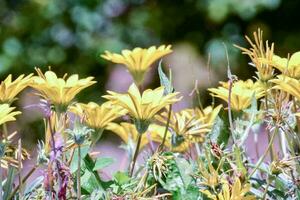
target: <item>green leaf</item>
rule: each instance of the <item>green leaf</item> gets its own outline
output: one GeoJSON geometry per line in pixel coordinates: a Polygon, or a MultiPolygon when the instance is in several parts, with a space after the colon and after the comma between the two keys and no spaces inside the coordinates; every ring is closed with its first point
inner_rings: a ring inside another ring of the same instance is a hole
{"type": "MultiPolygon", "coordinates": [[[[9,167],[8,172],[7,178],[3,187],[3,193],[4,191],[3,198],[4,200],[8,199],[9,196],[11,191],[12,191],[14,182],[15,168],[13,167],[9,167]]],[[[0,184],[2,184],[1,182],[0,184]]]]}
{"type": "Polygon", "coordinates": [[[169,79],[165,74],[162,69],[162,60],[160,60],[158,69],[159,79],[160,77],[160,82],[161,86],[164,86],[164,95],[166,95],[171,93],[175,90],[174,89],[171,82],[171,74],[169,79]]]}
{"type": "MultiPolygon", "coordinates": [[[[73,173],[77,171],[78,165],[77,166],[78,160],[78,148],[76,148],[74,152],[73,158],[70,165],[70,169],[71,173],[73,173]]],[[[79,149],[81,149],[80,151],[81,155],[81,159],[86,158],[84,157],[88,154],[89,150],[89,146],[83,146],[79,149]]]]}
{"type": "Polygon", "coordinates": [[[114,175],[114,180],[115,180],[117,184],[122,185],[126,183],[130,180],[130,177],[126,174],[128,173],[118,171],[118,173],[117,171],[114,175]]]}
{"type": "Polygon", "coordinates": [[[114,159],[112,158],[107,157],[105,158],[99,158],[97,159],[94,167],[93,170],[99,170],[104,168],[112,164],[113,162],[114,164],[114,159]]]}
{"type": "Polygon", "coordinates": [[[182,180],[184,185],[187,186],[189,185],[192,180],[192,179],[191,175],[193,174],[193,170],[192,167],[188,161],[183,158],[176,157],[175,159],[176,163],[178,169],[182,180]]]}
{"type": "Polygon", "coordinates": [[[94,173],[87,170],[86,170],[83,175],[82,177],[81,175],[81,188],[88,192],[90,195],[94,190],[101,189],[102,189],[102,187],[94,173]]]}
{"type": "Polygon", "coordinates": [[[209,139],[214,143],[216,143],[221,146],[223,143],[223,146],[226,146],[228,142],[230,136],[229,127],[228,121],[223,119],[226,119],[225,113],[224,112],[220,113],[222,114],[220,118],[219,115],[216,119],[214,124],[209,134],[209,139]]]}

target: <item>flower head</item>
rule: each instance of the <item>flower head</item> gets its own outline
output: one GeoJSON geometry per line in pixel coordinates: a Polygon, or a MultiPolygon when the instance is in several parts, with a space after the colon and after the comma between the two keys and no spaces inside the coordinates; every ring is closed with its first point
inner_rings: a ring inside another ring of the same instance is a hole
{"type": "Polygon", "coordinates": [[[119,106],[112,105],[112,102],[109,101],[104,103],[101,105],[96,104],[98,103],[90,102],[87,104],[80,103],[76,103],[75,105],[70,107],[70,111],[73,112],[81,117],[86,124],[92,128],[97,129],[105,129],[109,123],[121,116],[126,114],[126,110],[119,106]]]}
{"type": "Polygon", "coordinates": [[[254,200],[256,199],[255,196],[246,194],[250,191],[250,184],[246,184],[242,185],[240,180],[238,179],[240,178],[236,178],[232,186],[227,180],[223,180],[221,191],[217,194],[213,194],[209,191],[208,190],[202,191],[203,193],[207,195],[207,197],[213,200],[254,200]]]}
{"type": "Polygon", "coordinates": [[[33,77],[33,82],[31,85],[32,87],[40,92],[42,97],[48,100],[52,103],[58,106],[67,106],[74,98],[80,91],[96,83],[96,81],[92,81],[94,77],[88,77],[84,79],[79,79],[78,75],[76,74],[75,74],[71,76],[67,79],[65,79],[65,75],[63,78],[58,78],[54,72],[50,71],[46,71],[44,75],[40,69],[36,69],[38,76],[33,77]]]}
{"type": "Polygon", "coordinates": [[[258,28],[258,32],[254,32],[253,34],[254,38],[254,41],[250,41],[252,40],[247,36],[246,35],[246,39],[251,46],[249,49],[241,47],[236,45],[236,47],[242,50],[242,53],[248,55],[252,62],[251,64],[255,66],[257,70],[257,74],[258,78],[262,81],[267,81],[273,77],[274,71],[274,70],[270,62],[271,61],[273,57],[274,47],[274,43],[272,43],[270,47],[268,41],[264,42],[266,43],[264,45],[263,36],[263,32],[259,29],[258,28]]]}
{"type": "Polygon", "coordinates": [[[300,99],[300,81],[294,78],[291,78],[287,76],[283,75],[279,75],[278,77],[277,75],[277,79],[273,79],[269,81],[276,84],[275,85],[273,88],[274,89],[278,89],[286,92],[292,95],[298,99],[299,101],[300,99]]]}
{"type": "Polygon", "coordinates": [[[195,117],[195,119],[199,119],[200,120],[202,124],[206,124],[208,125],[207,128],[211,129],[213,125],[215,120],[219,113],[222,107],[222,105],[220,105],[214,108],[211,106],[209,106],[205,108],[202,110],[199,108],[198,107],[193,109],[188,109],[186,110],[188,114],[195,117]]]}
{"type": "Polygon", "coordinates": [[[276,68],[281,72],[286,75],[293,78],[300,79],[300,51],[299,51],[291,55],[290,59],[284,58],[282,58],[276,55],[273,56],[272,61],[270,61],[270,64],[274,66],[276,68]]]}
{"type": "Polygon", "coordinates": [[[16,121],[15,116],[21,114],[21,112],[20,111],[16,111],[12,112],[15,108],[16,107],[10,107],[9,104],[0,104],[0,125],[1,125],[7,122],[12,121],[16,121]]]}
{"type": "Polygon", "coordinates": [[[9,103],[9,104],[14,100],[15,100],[16,95],[21,92],[24,88],[26,88],[31,80],[32,74],[26,76],[23,74],[13,81],[12,80],[12,75],[9,75],[5,80],[1,82],[0,87],[0,103],[9,103]]]}
{"type": "MultiPolygon", "coordinates": [[[[23,148],[19,149],[13,145],[12,139],[15,135],[16,137],[16,132],[13,133],[7,136],[7,138],[3,139],[0,140],[0,165],[5,168],[7,168],[10,166],[19,167],[18,164],[18,159],[21,158],[21,160],[29,159],[30,157],[29,153],[23,148]]],[[[20,166],[23,167],[23,165],[20,166]]]]}
{"type": "Polygon", "coordinates": [[[104,98],[111,100],[113,104],[117,105],[123,108],[127,111],[130,116],[134,118],[135,124],[139,132],[142,133],[146,131],[151,121],[156,114],[164,108],[169,105],[179,101],[181,99],[176,96],[180,93],[176,92],[164,96],[164,87],[160,87],[153,90],[149,89],[143,92],[142,96],[134,82],[130,87],[127,93],[123,94],[115,93],[117,92],[108,91],[109,95],[105,95],[104,98]]]}
{"type": "Polygon", "coordinates": [[[123,50],[121,54],[112,53],[108,51],[105,51],[105,54],[101,55],[101,57],[112,62],[125,65],[133,77],[136,83],[139,85],[142,83],[145,74],[153,63],[157,60],[166,55],[172,52],[171,47],[171,45],[165,46],[166,45],[162,45],[157,48],[154,46],[149,47],[151,48],[146,49],[138,48],[134,48],[132,51],[128,50],[123,50]]]}
{"type": "MultiPolygon", "coordinates": [[[[186,109],[179,112],[171,112],[171,114],[169,122],[170,134],[167,135],[167,146],[170,146],[173,151],[184,151],[188,148],[189,144],[196,142],[204,142],[205,138],[207,132],[209,132],[212,126],[212,122],[208,119],[208,115],[204,116],[196,115],[192,109],[186,109]]],[[[156,116],[156,119],[165,126],[166,126],[168,119],[168,112],[164,112],[156,116]]],[[[210,111],[206,108],[206,112],[210,111]]],[[[213,113],[216,114],[218,113],[213,113]]]]}
{"type": "MultiPolygon", "coordinates": [[[[123,122],[119,124],[115,123],[109,123],[107,129],[111,131],[120,137],[126,144],[130,144],[135,142],[136,140],[137,142],[138,134],[139,134],[134,124],[129,123],[125,122],[123,122]]],[[[163,135],[164,131],[164,127],[155,124],[151,124],[148,129],[147,131],[149,134],[149,136],[145,134],[143,134],[141,140],[140,149],[141,149],[147,145],[150,141],[148,140],[150,139],[155,142],[161,142],[162,140],[163,135]]]]}
{"type": "MultiPolygon", "coordinates": [[[[239,80],[239,81],[233,83],[231,90],[231,108],[236,111],[239,111],[245,109],[251,105],[251,100],[254,95],[256,99],[261,98],[264,94],[264,90],[261,85],[257,82],[254,83],[252,80],[248,79],[249,80],[243,81],[239,80]]],[[[229,92],[229,83],[227,82],[220,82],[221,86],[217,88],[209,88],[208,91],[210,91],[212,95],[219,98],[224,100],[224,101],[228,102],[229,92]]]]}

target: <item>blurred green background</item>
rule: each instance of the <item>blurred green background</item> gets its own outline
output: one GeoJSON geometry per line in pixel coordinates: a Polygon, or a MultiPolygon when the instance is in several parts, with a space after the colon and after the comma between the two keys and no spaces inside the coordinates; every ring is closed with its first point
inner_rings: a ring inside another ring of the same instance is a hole
{"type": "Polygon", "coordinates": [[[276,42],[275,51],[283,57],[300,49],[300,26],[297,25],[297,21],[300,17],[300,1],[292,0],[174,0],[39,0],[0,0],[0,77],[2,81],[10,72],[16,76],[22,73],[29,73],[34,72],[34,67],[38,66],[45,70],[50,66],[58,75],[77,73],[82,77],[89,76],[95,76],[98,82],[98,86],[87,89],[78,98],[84,101],[98,99],[105,90],[105,84],[113,67],[99,56],[105,50],[120,52],[123,48],[146,47],[163,44],[172,44],[176,50],[176,44],[184,44],[185,48],[190,50],[205,63],[208,55],[210,53],[212,73],[219,79],[225,78],[227,64],[223,43],[227,46],[230,58],[230,64],[234,72],[242,79],[249,78],[254,75],[254,68],[247,65],[249,59],[241,54],[239,50],[231,45],[236,44],[248,46],[244,38],[245,34],[252,36],[252,32],[259,27],[264,30],[264,38],[276,42]]]}
{"type": "Polygon", "coordinates": [[[83,75],[93,74],[105,80],[109,69],[105,68],[106,62],[100,59],[99,54],[105,50],[118,51],[125,48],[132,48],[137,46],[146,47],[155,44],[175,44],[179,42],[187,42],[197,49],[201,55],[211,54],[213,67],[225,67],[220,64],[216,64],[224,61],[224,49],[221,42],[228,44],[232,65],[235,66],[238,60],[239,65],[237,70],[246,70],[246,62],[240,62],[241,55],[238,50],[232,48],[232,42],[245,45],[244,34],[250,34],[260,26],[264,31],[265,37],[272,41],[276,41],[276,48],[280,49],[281,53],[292,52],[296,50],[300,44],[299,33],[300,29],[295,22],[299,17],[300,2],[292,0],[197,0],[68,0],[0,0],[0,73],[2,78],[9,73],[17,74],[32,72],[35,66],[46,67],[50,65],[59,73],[79,73],[83,75]]]}
{"type": "Polygon", "coordinates": [[[278,0],[148,0],[18,0],[0,0],[0,75],[2,79],[10,73],[16,74],[33,72],[35,65],[45,69],[50,65],[58,74],[69,73],[78,73],[82,76],[93,75],[103,83],[107,80],[110,69],[106,67],[107,63],[98,56],[105,50],[118,51],[125,48],[132,48],[138,46],[145,47],[162,44],[174,44],[182,42],[189,43],[202,57],[211,54],[211,64],[216,73],[225,66],[226,60],[224,52],[223,42],[228,45],[231,65],[239,76],[248,77],[252,71],[251,67],[247,67],[247,58],[243,57],[231,44],[235,43],[246,46],[243,35],[250,34],[259,27],[263,29],[265,37],[272,41],[276,41],[276,47],[283,55],[297,50],[300,45],[300,28],[295,22],[300,16],[298,9],[300,5],[300,1],[290,0],[283,1],[278,0]]]}

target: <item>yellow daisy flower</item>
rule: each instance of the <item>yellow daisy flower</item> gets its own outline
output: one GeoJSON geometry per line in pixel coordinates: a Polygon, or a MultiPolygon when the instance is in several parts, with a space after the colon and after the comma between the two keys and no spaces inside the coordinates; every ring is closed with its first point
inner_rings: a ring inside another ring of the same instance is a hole
{"type": "Polygon", "coordinates": [[[164,108],[169,105],[177,102],[182,99],[176,96],[180,93],[176,92],[164,96],[164,87],[160,87],[153,90],[149,89],[145,90],[142,95],[141,95],[139,90],[135,84],[133,83],[126,94],[122,94],[111,91],[108,91],[109,95],[102,96],[105,98],[112,101],[113,104],[120,106],[126,110],[130,116],[134,118],[135,124],[137,129],[140,133],[144,133],[147,129],[151,121],[156,114],[164,108]]]}
{"type": "Polygon", "coordinates": [[[96,81],[91,81],[95,78],[91,77],[88,77],[84,79],[79,79],[78,75],[76,74],[75,74],[71,76],[67,79],[65,79],[65,75],[63,78],[58,78],[54,72],[50,71],[46,71],[44,75],[40,69],[36,69],[38,76],[33,77],[33,82],[31,85],[32,87],[40,92],[42,97],[48,100],[52,103],[58,106],[67,106],[74,98],[80,91],[96,83],[96,81]]]}
{"type": "MultiPolygon", "coordinates": [[[[251,101],[254,94],[255,94],[256,99],[258,99],[264,96],[264,88],[257,82],[254,83],[252,80],[248,79],[249,80],[243,81],[239,80],[239,81],[233,83],[231,91],[231,108],[236,111],[239,111],[247,108],[251,105],[251,101]]],[[[229,83],[227,82],[220,82],[221,86],[217,88],[209,88],[208,91],[210,91],[212,95],[219,98],[224,100],[224,101],[228,102],[229,90],[229,83]]]]}
{"type": "Polygon", "coordinates": [[[235,181],[232,186],[228,181],[224,180],[222,182],[222,187],[221,191],[217,194],[212,194],[212,192],[208,190],[201,191],[205,194],[206,194],[209,199],[216,200],[254,200],[256,199],[255,196],[251,195],[247,195],[247,194],[250,190],[250,184],[246,184],[242,185],[239,179],[237,177],[235,181]]]}
{"type": "Polygon", "coordinates": [[[171,47],[171,45],[162,45],[157,48],[154,46],[149,47],[151,48],[145,49],[139,48],[135,48],[132,50],[123,50],[120,54],[112,53],[108,51],[105,51],[105,54],[101,55],[101,57],[112,62],[125,65],[133,77],[136,83],[139,85],[143,82],[144,77],[145,73],[149,70],[150,66],[157,60],[166,55],[172,52],[171,47]]]}
{"type": "Polygon", "coordinates": [[[269,81],[276,84],[273,88],[274,89],[278,89],[286,92],[297,98],[299,101],[300,99],[300,81],[294,78],[289,77],[284,75],[281,75],[277,76],[277,79],[273,79],[269,81]]]}
{"type": "Polygon", "coordinates": [[[222,105],[220,105],[214,108],[211,106],[209,106],[205,108],[202,110],[199,108],[198,107],[193,109],[187,109],[188,114],[195,117],[195,119],[199,119],[200,120],[202,124],[206,124],[208,125],[207,128],[211,129],[213,125],[215,120],[219,113],[222,107],[222,105]]]}
{"type": "Polygon", "coordinates": [[[281,72],[284,74],[293,78],[300,79],[300,51],[299,51],[291,55],[290,59],[284,58],[282,58],[276,55],[274,55],[271,62],[269,63],[271,64],[281,72]]]}
{"type": "Polygon", "coordinates": [[[9,104],[0,104],[0,125],[1,125],[7,122],[12,121],[16,121],[15,116],[21,114],[21,112],[20,111],[16,111],[12,112],[15,108],[16,107],[10,107],[9,104]]]}
{"type": "MultiPolygon", "coordinates": [[[[171,112],[171,115],[169,123],[169,127],[173,134],[167,135],[167,139],[171,145],[171,149],[174,151],[183,151],[187,149],[190,143],[199,142],[204,142],[205,136],[207,132],[209,132],[212,125],[209,123],[205,123],[205,117],[197,118],[196,115],[192,114],[190,109],[186,109],[179,112],[171,112]]],[[[167,122],[168,118],[168,112],[164,112],[156,116],[156,119],[165,126],[167,122]]]]}
{"type": "MultiPolygon", "coordinates": [[[[123,122],[119,124],[115,123],[109,123],[106,129],[111,131],[120,137],[126,144],[130,144],[130,142],[136,142],[139,134],[134,124],[129,123],[125,122],[123,122]]],[[[150,139],[155,142],[160,143],[162,139],[162,135],[164,134],[164,127],[155,124],[151,124],[148,129],[150,139]]],[[[141,138],[140,150],[148,144],[149,142],[148,136],[144,133],[141,138]]]]}
{"type": "Polygon", "coordinates": [[[98,103],[90,102],[87,104],[80,103],[76,103],[75,105],[70,107],[70,111],[82,117],[85,123],[92,128],[97,129],[105,129],[109,123],[121,116],[126,114],[126,110],[125,110],[121,107],[113,105],[110,101],[104,103],[101,105],[96,104],[98,103]]]}
{"type": "Polygon", "coordinates": [[[16,95],[21,92],[24,88],[26,88],[31,80],[32,74],[26,76],[23,74],[16,79],[17,80],[12,81],[12,75],[9,75],[5,80],[1,82],[0,87],[0,103],[10,103],[15,100],[16,95]]]}

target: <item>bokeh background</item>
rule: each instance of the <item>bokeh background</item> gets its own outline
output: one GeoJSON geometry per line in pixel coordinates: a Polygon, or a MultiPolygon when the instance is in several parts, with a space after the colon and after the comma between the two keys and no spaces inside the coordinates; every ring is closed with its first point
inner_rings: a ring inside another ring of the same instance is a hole
{"type": "MultiPolygon", "coordinates": [[[[242,79],[251,78],[254,74],[254,68],[248,65],[249,59],[232,45],[248,46],[244,38],[244,34],[252,36],[252,32],[260,28],[264,31],[264,38],[275,43],[275,52],[283,57],[300,49],[300,28],[297,21],[300,17],[300,1],[294,0],[131,0],[0,0],[0,79],[3,80],[9,73],[15,76],[25,73],[34,73],[34,67],[40,67],[44,72],[49,66],[59,75],[78,73],[81,77],[94,76],[99,83],[95,86],[88,88],[78,95],[77,100],[84,102],[92,101],[101,102],[101,97],[107,89],[122,91],[126,90],[131,81],[130,77],[124,67],[114,65],[100,58],[100,54],[107,50],[118,52],[126,48],[131,49],[135,47],[148,47],[152,45],[172,44],[174,53],[164,58],[164,65],[173,69],[175,89],[185,94],[185,101],[178,107],[192,106],[193,98],[189,96],[196,80],[201,90],[201,96],[206,104],[210,99],[204,88],[216,86],[218,81],[226,79],[226,70],[227,64],[224,43],[229,51],[229,60],[232,71],[242,79]],[[208,57],[210,57],[209,68],[207,66],[208,57]]],[[[34,95],[24,92],[16,103],[19,108],[24,114],[19,118],[17,127],[21,132],[26,145],[36,144],[37,140],[42,137],[43,124],[38,113],[23,108],[33,103],[34,95]]],[[[154,66],[145,84],[149,87],[154,87],[159,85],[156,69],[154,66]]]]}

